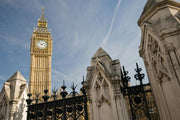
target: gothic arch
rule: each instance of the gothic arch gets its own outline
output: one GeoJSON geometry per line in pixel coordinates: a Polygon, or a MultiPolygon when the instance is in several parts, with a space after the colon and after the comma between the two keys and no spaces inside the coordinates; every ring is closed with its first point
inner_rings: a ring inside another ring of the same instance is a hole
{"type": "Polygon", "coordinates": [[[102,100],[102,96],[105,98],[110,100],[111,99],[110,94],[110,89],[109,91],[110,83],[105,77],[104,77],[100,71],[95,74],[97,74],[96,78],[93,79],[94,81],[93,80],[94,84],[93,83],[92,87],[94,90],[96,94],[95,97],[96,95],[96,102],[100,100],[101,98],[102,100]]]}
{"type": "Polygon", "coordinates": [[[91,85],[91,87],[94,86],[95,82],[95,81],[99,83],[99,85],[101,85],[105,79],[110,85],[110,77],[108,76],[109,74],[104,68],[100,62],[98,61],[97,61],[92,72],[94,74],[90,81],[89,81],[91,85]]]}

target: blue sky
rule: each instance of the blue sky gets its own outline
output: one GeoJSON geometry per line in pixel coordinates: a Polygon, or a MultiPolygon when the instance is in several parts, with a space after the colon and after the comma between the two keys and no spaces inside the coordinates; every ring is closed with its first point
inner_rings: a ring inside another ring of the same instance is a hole
{"type": "Polygon", "coordinates": [[[86,69],[90,64],[91,58],[96,51],[100,46],[104,48],[107,53],[114,59],[120,59],[121,65],[125,65],[126,69],[130,71],[133,76],[134,72],[135,64],[137,61],[143,67],[143,60],[139,57],[138,48],[140,43],[141,37],[140,29],[137,24],[137,21],[143,10],[146,0],[74,0],[32,0],[28,1],[22,0],[0,0],[0,88],[2,88],[3,83],[18,70],[21,72],[25,79],[29,81],[30,61],[30,43],[33,27],[37,27],[37,21],[41,15],[41,7],[44,6],[45,10],[45,16],[48,22],[48,29],[51,29],[53,41],[52,70],[52,87],[59,88],[62,84],[62,80],[64,80],[68,86],[73,81],[79,85],[83,75],[86,75],[86,69]]]}

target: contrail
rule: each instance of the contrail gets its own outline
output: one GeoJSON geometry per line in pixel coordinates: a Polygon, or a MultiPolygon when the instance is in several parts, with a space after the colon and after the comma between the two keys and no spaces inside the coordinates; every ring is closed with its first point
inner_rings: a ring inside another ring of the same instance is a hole
{"type": "Polygon", "coordinates": [[[122,0],[119,0],[114,10],[114,12],[111,22],[111,24],[107,33],[100,45],[101,46],[105,46],[108,39],[113,26],[115,18],[116,18],[117,11],[120,5],[121,1],[122,0]]]}

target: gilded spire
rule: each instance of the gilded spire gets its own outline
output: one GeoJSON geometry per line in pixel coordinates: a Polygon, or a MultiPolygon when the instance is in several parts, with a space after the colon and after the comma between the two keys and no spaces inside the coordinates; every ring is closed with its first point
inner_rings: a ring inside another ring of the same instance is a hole
{"type": "Polygon", "coordinates": [[[38,20],[38,24],[37,29],[34,30],[34,32],[46,33],[50,33],[47,28],[47,21],[44,15],[44,7],[42,7],[42,12],[41,16],[38,20]]]}
{"type": "Polygon", "coordinates": [[[45,18],[44,15],[44,6],[42,6],[42,13],[41,17],[42,19],[45,18]]]}
{"type": "Polygon", "coordinates": [[[47,22],[46,18],[45,20],[44,11],[44,6],[42,6],[42,14],[39,20],[39,22],[47,22]]]}

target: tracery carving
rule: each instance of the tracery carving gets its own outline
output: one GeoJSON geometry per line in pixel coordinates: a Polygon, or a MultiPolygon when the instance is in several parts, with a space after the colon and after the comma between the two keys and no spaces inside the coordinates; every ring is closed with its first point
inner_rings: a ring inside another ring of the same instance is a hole
{"type": "Polygon", "coordinates": [[[167,71],[163,55],[162,56],[162,51],[159,44],[158,43],[156,39],[155,39],[150,35],[148,35],[148,44],[147,49],[149,53],[149,56],[151,56],[151,59],[150,60],[152,64],[153,68],[155,71],[156,74],[158,71],[158,70],[167,71]]]}
{"type": "Polygon", "coordinates": [[[96,92],[96,102],[98,106],[101,106],[101,103],[106,102],[108,102],[108,100],[110,104],[110,94],[109,91],[110,93],[109,89],[109,85],[108,81],[104,78],[100,72],[99,72],[96,79],[94,86],[94,88],[96,92]]]}
{"type": "Polygon", "coordinates": [[[148,35],[148,51],[152,53],[153,55],[157,56],[160,51],[160,48],[157,41],[150,35],[148,35]]]}
{"type": "Polygon", "coordinates": [[[100,90],[101,88],[98,82],[96,81],[95,85],[94,85],[96,92],[96,96],[99,96],[100,94],[100,90]]]}
{"type": "Polygon", "coordinates": [[[166,66],[165,63],[164,59],[162,59],[164,58],[160,56],[159,58],[159,62],[162,64],[160,64],[161,70],[165,70],[167,73],[167,70],[165,66],[166,66]]]}
{"type": "Polygon", "coordinates": [[[97,79],[101,84],[103,79],[103,78],[101,74],[99,72],[97,79]]]}
{"type": "Polygon", "coordinates": [[[104,90],[104,94],[106,94],[106,96],[110,98],[109,91],[109,87],[108,83],[104,80],[102,86],[104,90]]]}

